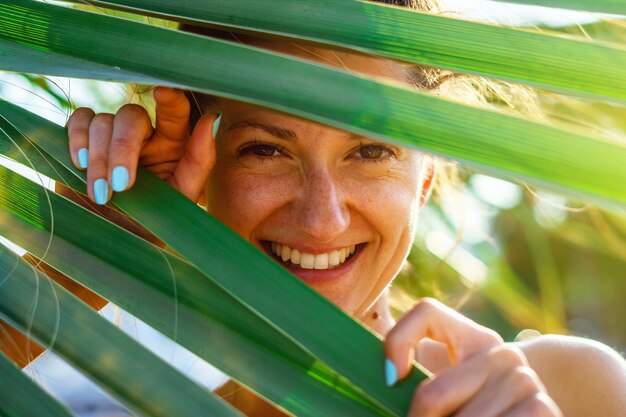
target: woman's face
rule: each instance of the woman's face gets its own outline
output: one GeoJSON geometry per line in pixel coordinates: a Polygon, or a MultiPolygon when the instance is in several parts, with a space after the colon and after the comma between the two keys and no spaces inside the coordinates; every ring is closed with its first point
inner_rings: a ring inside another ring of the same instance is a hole
{"type": "MultiPolygon", "coordinates": [[[[231,100],[221,100],[218,105],[222,115],[219,132],[216,139],[217,161],[207,184],[207,202],[209,211],[241,236],[274,259],[346,312],[357,315],[368,310],[399,270],[412,242],[420,199],[425,159],[420,153],[391,145],[274,111],[231,100]]],[[[388,72],[387,62],[345,53],[331,53],[337,60],[352,70],[373,74],[377,71],[388,72]]],[[[331,52],[315,48],[316,57],[331,52]]],[[[288,51],[302,56],[302,50],[293,48],[288,51]]]]}

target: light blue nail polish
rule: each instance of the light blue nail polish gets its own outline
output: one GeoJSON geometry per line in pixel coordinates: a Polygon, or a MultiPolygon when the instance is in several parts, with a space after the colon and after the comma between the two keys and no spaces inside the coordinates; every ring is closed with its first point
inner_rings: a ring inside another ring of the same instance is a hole
{"type": "Polygon", "coordinates": [[[213,137],[215,138],[217,134],[219,127],[221,119],[222,114],[220,113],[219,112],[218,116],[214,122],[213,127],[213,137]]]}
{"type": "Polygon", "coordinates": [[[79,149],[77,154],[78,158],[79,166],[80,168],[84,169],[88,167],[88,149],[86,148],[83,148],[79,149]]]}
{"type": "Polygon", "coordinates": [[[95,200],[97,204],[106,204],[108,197],[108,184],[106,180],[102,179],[99,179],[94,182],[94,194],[95,200]]]}
{"type": "Polygon", "coordinates": [[[112,174],[112,187],[113,191],[119,192],[125,190],[128,185],[129,179],[129,174],[128,169],[122,166],[118,166],[113,169],[112,174]]]}
{"type": "Polygon", "coordinates": [[[387,359],[385,361],[385,377],[387,386],[392,386],[396,384],[397,380],[397,372],[396,368],[394,364],[391,360],[387,359]]]}

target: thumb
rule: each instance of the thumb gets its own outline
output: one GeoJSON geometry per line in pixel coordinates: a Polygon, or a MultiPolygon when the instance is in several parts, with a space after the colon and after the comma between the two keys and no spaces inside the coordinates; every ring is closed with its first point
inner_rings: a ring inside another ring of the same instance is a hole
{"type": "Polygon", "coordinates": [[[172,176],[168,182],[188,198],[195,202],[197,202],[203,192],[204,186],[209,174],[215,163],[216,155],[214,135],[214,126],[216,132],[219,121],[220,115],[211,113],[202,117],[198,122],[186,146],[185,151],[176,168],[172,176]]]}

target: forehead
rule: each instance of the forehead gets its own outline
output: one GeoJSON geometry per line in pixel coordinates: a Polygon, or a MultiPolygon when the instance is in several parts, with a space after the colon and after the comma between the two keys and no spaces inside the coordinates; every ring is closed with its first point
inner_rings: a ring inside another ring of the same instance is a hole
{"type": "MultiPolygon", "coordinates": [[[[406,85],[411,84],[409,73],[403,65],[397,62],[382,58],[375,57],[347,50],[336,50],[315,45],[272,39],[254,37],[242,35],[237,38],[245,44],[293,56],[307,60],[343,69],[350,72],[378,78],[383,78],[388,82],[393,82],[406,85]]],[[[251,104],[228,99],[218,99],[224,107],[229,108],[236,115],[231,122],[235,124],[242,120],[272,120],[278,123],[292,126],[299,131],[310,129],[314,126],[322,126],[346,137],[362,137],[357,135],[351,135],[344,131],[295,116],[251,104]]]]}
{"type": "Polygon", "coordinates": [[[225,132],[235,132],[240,129],[245,128],[262,130],[269,134],[286,139],[295,139],[299,137],[316,136],[322,134],[325,136],[349,139],[364,139],[364,137],[330,126],[326,125],[290,114],[256,105],[234,100],[223,99],[221,102],[222,109],[229,114],[225,123],[225,132]]]}
{"type": "Polygon", "coordinates": [[[336,50],[315,45],[276,40],[262,39],[257,38],[250,42],[252,45],[304,59],[344,69],[350,72],[354,72],[369,76],[389,79],[402,82],[408,82],[407,72],[402,64],[386,59],[346,50],[336,50]]]}

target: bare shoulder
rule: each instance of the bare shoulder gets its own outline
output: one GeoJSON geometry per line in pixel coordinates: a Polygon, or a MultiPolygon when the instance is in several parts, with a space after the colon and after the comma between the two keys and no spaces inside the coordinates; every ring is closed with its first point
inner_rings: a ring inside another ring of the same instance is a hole
{"type": "Polygon", "coordinates": [[[598,415],[609,417],[626,415],[626,362],[620,353],[601,343],[590,339],[569,336],[546,335],[515,344],[525,353],[530,365],[536,372],[547,388],[548,392],[561,408],[565,416],[570,417],[598,415]]]}

